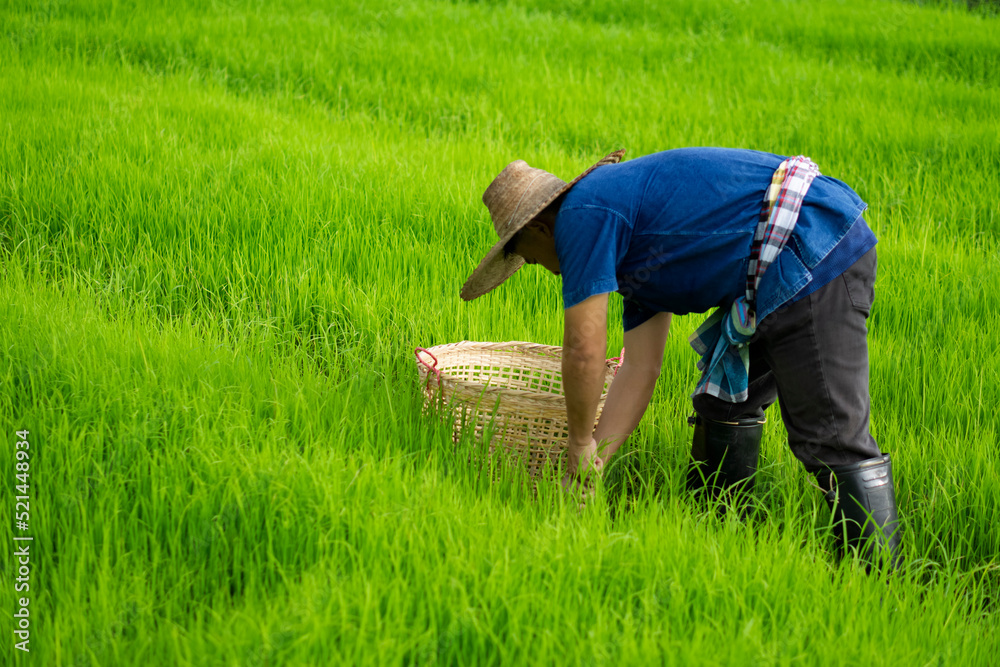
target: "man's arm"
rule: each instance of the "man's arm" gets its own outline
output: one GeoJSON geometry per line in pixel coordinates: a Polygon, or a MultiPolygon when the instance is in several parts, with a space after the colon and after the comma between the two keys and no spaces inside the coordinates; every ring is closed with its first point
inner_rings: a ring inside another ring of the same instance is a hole
{"type": "Polygon", "coordinates": [[[665,344],[671,321],[671,313],[658,313],[642,324],[624,333],[625,353],[623,363],[609,389],[600,421],[595,432],[594,437],[600,448],[600,456],[605,464],[618,450],[637,425],[649,404],[661,369],[665,344]]]}
{"type": "Polygon", "coordinates": [[[568,444],[569,474],[574,475],[585,470],[592,465],[600,467],[601,463],[596,456],[596,442],[593,436],[594,423],[605,376],[605,359],[607,344],[607,317],[608,293],[593,296],[565,311],[562,375],[564,392],[566,400],[569,436],[568,444]]]}

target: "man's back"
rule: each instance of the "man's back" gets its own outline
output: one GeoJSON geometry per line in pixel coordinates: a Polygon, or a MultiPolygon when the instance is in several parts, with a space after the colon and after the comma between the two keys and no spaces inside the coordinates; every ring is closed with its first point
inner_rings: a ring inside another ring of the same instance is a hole
{"type": "MultiPolygon", "coordinates": [[[[561,205],[555,232],[563,281],[564,307],[569,307],[600,291],[620,291],[626,300],[625,329],[637,326],[653,312],[703,312],[732,302],[743,291],[750,248],[764,196],[774,170],[784,160],[781,156],[750,150],[715,148],[680,148],[598,168],[570,189],[561,205]]],[[[866,207],[856,193],[837,179],[820,176],[809,190],[788,252],[772,268],[774,279],[761,287],[761,309],[768,311],[786,301],[813,279],[810,272],[841,240],[866,207]]],[[[858,256],[874,244],[874,238],[865,227],[866,236],[854,251],[858,256]]]]}

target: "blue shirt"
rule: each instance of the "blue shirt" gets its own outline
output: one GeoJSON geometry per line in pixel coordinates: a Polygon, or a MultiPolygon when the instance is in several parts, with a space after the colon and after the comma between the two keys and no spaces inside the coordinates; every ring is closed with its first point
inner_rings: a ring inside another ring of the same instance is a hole
{"type": "MultiPolygon", "coordinates": [[[[683,148],[652,154],[622,163],[598,167],[569,190],[560,208],[555,227],[555,242],[563,283],[564,308],[569,308],[596,294],[618,291],[624,298],[623,328],[628,331],[658,312],[685,314],[729,305],[744,292],[750,250],[766,188],[784,157],[756,151],[718,148],[683,148]]],[[[803,203],[792,238],[762,278],[757,295],[757,322],[782,304],[802,297],[829,282],[875,245],[875,236],[860,217],[867,206],[850,187],[836,179],[820,175],[814,180],[803,203]]]]}

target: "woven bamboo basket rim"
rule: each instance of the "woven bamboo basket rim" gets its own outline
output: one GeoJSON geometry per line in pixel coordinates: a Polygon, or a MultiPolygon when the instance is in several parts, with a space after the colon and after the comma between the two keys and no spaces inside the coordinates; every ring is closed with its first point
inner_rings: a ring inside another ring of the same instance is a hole
{"type": "MultiPolygon", "coordinates": [[[[481,399],[500,396],[513,400],[523,400],[538,404],[540,408],[551,409],[565,406],[565,396],[562,390],[562,376],[561,369],[562,347],[522,341],[493,342],[461,341],[437,345],[427,348],[418,347],[414,350],[426,394],[430,394],[432,385],[436,379],[441,394],[479,395],[481,399]],[[498,376],[498,384],[491,384],[491,371],[498,367],[518,368],[530,378],[542,378],[532,373],[552,374],[548,382],[557,381],[560,387],[557,391],[526,389],[508,386],[503,382],[510,377],[498,376]],[[486,380],[472,380],[450,374],[450,370],[456,368],[465,369],[475,365],[481,365],[486,380]],[[508,366],[495,359],[486,358],[479,360],[474,357],[478,353],[508,353],[524,363],[520,365],[513,363],[508,366]],[[472,355],[452,360],[456,354],[472,355]],[[422,354],[431,359],[423,358],[422,354]]],[[[620,365],[621,357],[606,359],[605,385],[600,402],[602,406],[609,385],[620,365]]]]}
{"type": "MultiPolygon", "coordinates": [[[[561,369],[562,347],[523,341],[491,342],[461,341],[454,343],[441,344],[428,348],[416,348],[415,353],[418,363],[424,368],[419,368],[422,374],[427,373],[427,386],[431,384],[431,373],[435,374],[440,383],[447,383],[457,388],[467,388],[483,394],[499,393],[523,396],[537,401],[559,403],[565,403],[564,392],[542,392],[498,385],[494,386],[458,377],[445,375],[449,368],[447,361],[448,355],[455,352],[468,351],[528,353],[553,362],[551,371],[559,374],[561,383],[561,369]],[[427,353],[434,362],[433,366],[421,358],[421,353],[427,353]]],[[[605,362],[609,369],[616,373],[621,357],[608,359],[605,362]]],[[[475,362],[465,358],[460,364],[452,364],[452,366],[466,366],[475,362]]],[[[489,365],[484,361],[483,365],[489,365]]]]}

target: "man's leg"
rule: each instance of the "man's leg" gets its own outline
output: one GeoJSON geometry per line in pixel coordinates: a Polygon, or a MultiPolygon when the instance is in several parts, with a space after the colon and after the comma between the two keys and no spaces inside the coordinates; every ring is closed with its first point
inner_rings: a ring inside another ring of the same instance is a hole
{"type": "Polygon", "coordinates": [[[877,262],[874,248],[830,284],[766,317],[759,326],[757,342],[763,344],[762,353],[775,376],[782,415],[792,452],[818,480],[839,526],[841,542],[860,549],[868,562],[887,556],[893,565],[898,557],[898,522],[890,458],[882,453],[869,431],[870,403],[866,321],[873,302],[877,262]]]}
{"type": "Polygon", "coordinates": [[[873,302],[876,256],[874,248],[834,281],[813,293],[770,314],[760,323],[755,343],[762,346],[761,354],[773,372],[780,398],[780,407],[792,451],[810,472],[817,473],[830,467],[854,463],[881,455],[880,450],[869,432],[870,403],[866,320],[873,302]]]}

